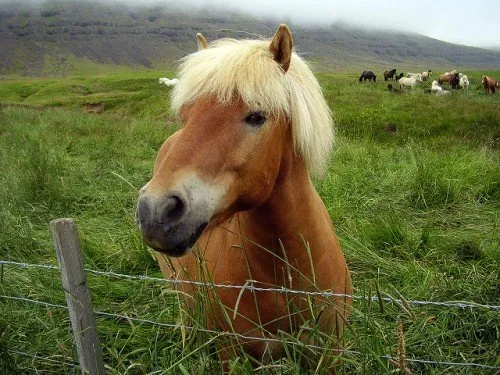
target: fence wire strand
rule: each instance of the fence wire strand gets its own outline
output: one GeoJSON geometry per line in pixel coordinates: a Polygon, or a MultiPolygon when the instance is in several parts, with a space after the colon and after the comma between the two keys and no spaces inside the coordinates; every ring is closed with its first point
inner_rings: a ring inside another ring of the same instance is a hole
{"type": "Polygon", "coordinates": [[[27,357],[31,358],[48,362],[52,364],[58,364],[58,365],[62,364],[66,366],[76,368],[80,368],[80,364],[73,362],[69,362],[61,360],[56,360],[51,358],[45,357],[40,356],[36,354],[28,353],[16,350],[10,350],[9,348],[8,352],[15,355],[27,357]]]}
{"type": "MultiPolygon", "coordinates": [[[[290,289],[285,287],[278,288],[260,287],[255,286],[253,282],[249,281],[244,285],[220,284],[172,279],[157,278],[144,275],[130,275],[106,271],[101,271],[90,269],[85,269],[85,272],[96,275],[113,278],[160,282],[175,285],[186,284],[203,287],[247,290],[251,292],[275,292],[283,294],[291,294],[326,297],[339,297],[352,298],[355,300],[365,300],[373,302],[383,301],[385,302],[423,306],[427,305],[439,307],[476,308],[482,308],[492,310],[500,310],[500,305],[490,305],[477,303],[469,301],[440,301],[408,300],[395,298],[386,293],[387,297],[369,296],[360,296],[324,291],[307,291],[290,289]]],[[[0,265],[7,265],[25,268],[37,268],[60,271],[58,266],[33,264],[19,262],[0,260],[0,265]]]]}
{"type": "MultiPolygon", "coordinates": [[[[157,322],[152,320],[137,318],[124,315],[94,310],[94,314],[105,317],[129,321],[156,326],[177,329],[195,330],[201,332],[212,334],[219,336],[231,336],[247,340],[275,342],[294,345],[301,345],[308,348],[324,350],[324,348],[318,346],[296,342],[285,341],[274,338],[248,336],[232,332],[224,332],[177,324],[157,322]]],[[[476,363],[455,362],[443,361],[437,361],[407,357],[405,360],[409,362],[443,366],[466,367],[470,367],[496,370],[500,370],[500,366],[494,366],[476,363]]],[[[41,305],[48,307],[59,308],[68,310],[67,306],[27,298],[23,297],[0,295],[1,298],[31,303],[41,305]]],[[[32,356],[35,358],[55,362],[60,362],[65,364],[79,367],[78,365],[54,360],[48,358],[32,356]]],[[[344,353],[355,355],[363,355],[359,351],[343,350],[344,353]]],[[[398,358],[387,355],[385,355],[380,358],[396,361],[398,358]]],[[[28,353],[19,352],[20,355],[28,353]]],[[[10,352],[16,353],[14,350],[10,352]]]]}

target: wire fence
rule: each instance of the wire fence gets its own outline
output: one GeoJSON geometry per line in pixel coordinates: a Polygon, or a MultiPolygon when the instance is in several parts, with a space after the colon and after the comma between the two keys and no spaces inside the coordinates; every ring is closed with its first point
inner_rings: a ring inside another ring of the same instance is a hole
{"type": "MultiPolygon", "coordinates": [[[[482,309],[496,311],[500,310],[500,306],[483,304],[467,301],[426,301],[395,298],[391,296],[386,297],[370,296],[362,296],[334,293],[323,291],[312,292],[282,288],[267,288],[257,287],[251,282],[241,285],[218,284],[159,278],[145,275],[132,275],[89,269],[84,269],[87,273],[110,278],[159,282],[173,285],[186,283],[193,285],[214,288],[232,288],[254,292],[273,292],[314,296],[333,297],[348,297],[356,300],[379,301],[394,303],[401,305],[432,306],[436,307],[482,309]]],[[[290,342],[275,338],[250,336],[239,334],[235,332],[219,331],[178,324],[168,323],[102,311],[94,310],[95,315],[110,319],[116,319],[172,329],[194,330],[218,336],[230,336],[242,339],[290,344],[298,344],[295,342],[290,342]]],[[[439,366],[448,366],[464,368],[474,368],[500,371],[500,366],[495,366],[476,363],[441,361],[405,357],[405,361],[409,362],[439,366]]],[[[15,350],[8,350],[11,354],[28,357],[33,359],[74,368],[79,368],[79,364],[69,359],[59,360],[15,350]]],[[[63,309],[68,310],[68,306],[19,296],[0,295],[0,299],[39,305],[49,308],[63,309]]],[[[32,268],[59,271],[60,267],[53,265],[44,265],[4,260],[0,260],[0,268],[3,275],[3,265],[22,268],[32,268]]],[[[344,353],[355,355],[364,355],[361,351],[343,350],[344,353]]],[[[398,358],[387,355],[381,356],[381,358],[397,362],[398,358]]],[[[309,344],[302,344],[305,348],[322,349],[321,347],[309,344]]]]}
{"type": "MultiPolygon", "coordinates": [[[[339,297],[352,298],[355,300],[365,300],[373,302],[383,301],[384,302],[422,306],[428,305],[445,307],[468,308],[480,308],[492,310],[500,310],[500,305],[492,305],[482,304],[470,301],[429,301],[405,299],[396,298],[387,294],[387,297],[371,296],[361,296],[323,291],[312,291],[296,290],[284,287],[274,288],[259,287],[255,286],[253,281],[249,281],[242,285],[207,283],[203,282],[174,279],[168,279],[152,277],[145,275],[130,275],[106,271],[102,271],[90,269],[84,269],[88,273],[113,278],[134,280],[151,281],[165,283],[174,285],[187,284],[202,287],[234,289],[263,292],[275,292],[285,294],[291,294],[326,297],[339,297]]],[[[0,265],[8,265],[26,268],[39,268],[59,271],[59,267],[54,265],[42,265],[19,262],[0,260],[0,265]]]]}

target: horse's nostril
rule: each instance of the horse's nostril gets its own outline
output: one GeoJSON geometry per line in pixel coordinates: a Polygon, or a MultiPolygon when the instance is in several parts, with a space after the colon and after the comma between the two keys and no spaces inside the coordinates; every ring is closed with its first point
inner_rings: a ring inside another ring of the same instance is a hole
{"type": "Polygon", "coordinates": [[[184,216],[186,209],[186,205],[184,201],[180,196],[173,195],[166,198],[166,202],[163,209],[163,213],[162,217],[166,223],[172,224],[176,222],[184,216]]]}
{"type": "Polygon", "coordinates": [[[136,219],[138,223],[140,223],[147,219],[149,215],[150,211],[148,202],[144,199],[140,199],[138,203],[136,214],[136,219]]]}

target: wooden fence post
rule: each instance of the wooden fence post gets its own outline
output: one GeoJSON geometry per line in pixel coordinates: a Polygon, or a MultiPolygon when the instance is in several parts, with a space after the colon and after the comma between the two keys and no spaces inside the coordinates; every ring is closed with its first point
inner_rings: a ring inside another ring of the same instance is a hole
{"type": "Polygon", "coordinates": [[[81,370],[83,374],[99,375],[105,374],[105,370],[98,336],[94,318],[92,304],[87,286],[86,274],[83,265],[81,248],[78,236],[77,228],[72,219],[58,219],[50,222],[53,241],[60,267],[62,283],[69,311],[70,318],[77,348],[81,370]]]}

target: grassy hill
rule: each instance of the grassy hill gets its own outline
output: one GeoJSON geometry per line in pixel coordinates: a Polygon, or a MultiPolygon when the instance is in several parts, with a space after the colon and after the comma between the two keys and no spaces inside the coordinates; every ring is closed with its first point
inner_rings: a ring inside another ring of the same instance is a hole
{"type": "MultiPolygon", "coordinates": [[[[87,1],[56,0],[37,2],[3,2],[0,8],[0,73],[7,74],[14,73],[28,75],[66,75],[76,72],[102,70],[101,64],[131,67],[164,68],[174,66],[179,58],[196,48],[194,34],[201,31],[210,40],[222,37],[245,37],[249,33],[270,37],[280,20],[258,20],[246,15],[224,12],[214,9],[190,11],[169,5],[153,6],[133,6],[116,3],[105,5],[99,2],[87,1]]],[[[291,24],[295,42],[298,51],[317,64],[318,68],[327,71],[343,71],[396,68],[403,69],[436,69],[440,67],[479,69],[498,68],[500,64],[500,52],[451,44],[420,35],[363,30],[341,25],[319,28],[306,28],[291,24]]]]}
{"type": "MultiPolygon", "coordinates": [[[[478,83],[483,71],[465,71],[473,82],[468,93],[457,91],[441,97],[424,93],[429,81],[402,96],[390,93],[384,83],[359,84],[353,74],[317,74],[327,100],[335,115],[337,132],[336,146],[324,180],[313,181],[334,223],[352,273],[356,296],[379,296],[418,301],[470,301],[486,305],[500,306],[499,272],[500,256],[500,153],[500,95],[486,95],[478,83]]],[[[73,76],[66,79],[22,77],[6,79],[0,86],[0,260],[46,265],[57,264],[47,224],[53,218],[73,217],[79,226],[86,268],[132,275],[161,276],[136,227],[134,215],[138,189],[149,180],[156,152],[166,137],[177,129],[177,121],[167,108],[171,88],[157,84],[158,71],[147,69],[130,73],[73,76]],[[88,111],[96,103],[102,103],[100,112],[88,111]]],[[[495,369],[442,364],[446,362],[499,366],[500,343],[498,328],[500,312],[483,306],[475,308],[368,301],[362,298],[356,300],[345,339],[345,352],[338,374],[397,374],[402,372],[384,357],[398,354],[398,324],[402,325],[409,371],[420,375],[495,374],[495,369]]],[[[185,323],[201,330],[168,329],[189,313],[180,309],[178,294],[164,283],[87,274],[91,291],[106,366],[110,374],[221,374],[213,343],[216,335],[203,335],[203,321],[185,323]]],[[[0,268],[0,374],[40,373],[75,374],[76,355],[66,309],[11,299],[20,298],[62,305],[66,304],[57,271],[5,265],[0,268]]],[[[262,375],[313,373],[304,359],[300,336],[287,336],[287,361],[263,364],[262,375]]],[[[232,360],[233,374],[255,374],[245,356],[232,360]]]]}

